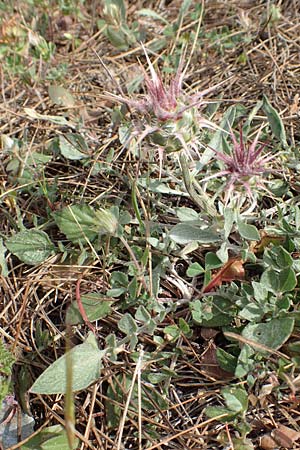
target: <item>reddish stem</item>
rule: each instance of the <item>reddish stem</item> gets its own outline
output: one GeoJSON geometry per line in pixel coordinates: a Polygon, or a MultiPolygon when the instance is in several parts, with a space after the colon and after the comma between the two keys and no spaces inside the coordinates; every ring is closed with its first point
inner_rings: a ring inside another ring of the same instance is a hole
{"type": "Polygon", "coordinates": [[[82,303],[81,298],[80,289],[81,279],[80,277],[77,281],[76,286],[76,299],[79,311],[85,324],[87,325],[94,334],[96,334],[96,330],[94,326],[91,323],[88,318],[82,303]]]}

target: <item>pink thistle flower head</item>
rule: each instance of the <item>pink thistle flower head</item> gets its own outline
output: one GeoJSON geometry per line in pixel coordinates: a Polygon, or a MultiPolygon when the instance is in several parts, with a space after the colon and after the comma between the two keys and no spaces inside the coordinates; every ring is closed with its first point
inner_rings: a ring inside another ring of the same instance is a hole
{"type": "Polygon", "coordinates": [[[274,171],[266,166],[268,162],[275,158],[275,155],[268,153],[262,156],[262,153],[266,145],[266,142],[257,147],[259,137],[262,127],[259,130],[253,142],[245,145],[243,138],[242,127],[240,127],[239,140],[236,139],[232,129],[230,131],[233,147],[230,154],[226,154],[216,150],[212,149],[215,153],[218,159],[224,163],[225,168],[215,174],[205,178],[203,181],[210,179],[225,176],[229,177],[226,187],[226,204],[233,190],[241,186],[244,187],[249,197],[253,199],[253,188],[257,186],[266,189],[264,185],[263,175],[267,172],[271,172],[274,171]]]}
{"type": "MultiPolygon", "coordinates": [[[[187,68],[183,66],[183,58],[181,58],[176,74],[168,83],[164,83],[161,74],[154,67],[143,44],[141,44],[147,61],[149,75],[142,66],[144,78],[144,94],[140,97],[131,98],[123,94],[122,89],[118,87],[120,95],[109,94],[104,96],[127,106],[131,115],[129,123],[124,115],[124,122],[130,129],[128,139],[124,145],[134,138],[138,146],[145,141],[157,150],[161,173],[163,154],[184,151],[191,160],[195,154],[199,157],[199,139],[200,129],[204,127],[214,129],[220,129],[219,127],[202,116],[199,111],[200,106],[205,104],[203,97],[225,83],[224,81],[194,95],[190,95],[184,92],[183,83],[187,68]]],[[[110,74],[109,69],[104,69],[110,74]]]]}
{"type": "MultiPolygon", "coordinates": [[[[221,86],[224,82],[218,84],[192,96],[185,94],[182,88],[183,81],[186,71],[183,67],[183,59],[181,59],[175,76],[170,81],[168,85],[163,82],[161,74],[155,69],[143,44],[141,44],[146,58],[150,73],[150,77],[142,66],[145,85],[145,94],[139,99],[126,97],[119,87],[120,95],[109,94],[108,97],[126,105],[130,108],[141,114],[150,116],[154,120],[162,124],[168,121],[176,122],[183,118],[186,111],[195,109],[204,104],[203,97],[207,94],[221,86]]],[[[199,125],[204,127],[219,128],[213,123],[201,117],[197,117],[199,125]]]]}
{"type": "Polygon", "coordinates": [[[176,120],[182,117],[182,112],[180,106],[182,102],[182,84],[185,73],[181,70],[183,64],[181,60],[174,78],[170,81],[169,86],[165,86],[160,73],[156,72],[144,46],[143,47],[151,75],[151,79],[145,70],[143,70],[144,74],[145,83],[147,90],[147,96],[143,103],[142,108],[143,109],[150,113],[160,121],[172,120],[176,120]]]}

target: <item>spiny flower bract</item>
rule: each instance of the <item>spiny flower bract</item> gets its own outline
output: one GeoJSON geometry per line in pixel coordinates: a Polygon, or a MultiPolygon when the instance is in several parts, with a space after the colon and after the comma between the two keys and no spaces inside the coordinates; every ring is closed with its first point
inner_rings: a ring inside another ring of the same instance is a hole
{"type": "Polygon", "coordinates": [[[269,153],[262,155],[262,153],[267,143],[263,143],[258,146],[258,142],[261,130],[259,130],[253,142],[248,143],[244,143],[242,127],[240,128],[238,141],[233,131],[230,127],[230,133],[233,145],[230,154],[226,154],[222,152],[212,149],[215,152],[216,158],[224,163],[224,169],[210,176],[206,177],[203,181],[218,177],[227,176],[228,180],[226,186],[226,204],[228,201],[231,194],[235,188],[238,190],[240,186],[244,187],[249,197],[253,200],[253,190],[256,186],[265,189],[263,175],[267,172],[271,171],[267,166],[268,162],[276,156],[269,153]]]}

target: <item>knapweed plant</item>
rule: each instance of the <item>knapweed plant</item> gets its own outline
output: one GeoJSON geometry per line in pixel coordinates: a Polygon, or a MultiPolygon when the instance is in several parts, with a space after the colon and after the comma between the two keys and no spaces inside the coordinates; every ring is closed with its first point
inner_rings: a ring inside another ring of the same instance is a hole
{"type": "Polygon", "coordinates": [[[253,142],[244,142],[243,130],[240,124],[239,137],[238,141],[231,127],[230,128],[231,144],[228,145],[228,153],[222,152],[217,150],[213,150],[215,154],[214,162],[216,161],[224,165],[222,169],[204,178],[203,182],[220,177],[225,177],[225,186],[222,184],[222,192],[224,192],[224,203],[233,207],[242,207],[245,200],[250,201],[250,209],[254,208],[257,202],[257,196],[260,191],[266,191],[271,194],[266,187],[267,180],[266,178],[267,174],[275,171],[268,166],[269,162],[275,158],[275,155],[270,152],[263,154],[263,150],[266,148],[266,143],[259,143],[259,138],[261,131],[262,125],[257,133],[253,142]]]}
{"type": "MultiPolygon", "coordinates": [[[[194,155],[198,155],[202,144],[198,137],[202,127],[214,129],[219,128],[200,113],[200,108],[206,103],[204,96],[219,87],[222,83],[190,96],[183,88],[183,81],[187,70],[181,58],[176,74],[167,84],[163,82],[161,73],[155,69],[143,45],[145,55],[151,76],[142,68],[144,79],[144,93],[141,97],[131,98],[124,95],[115,95],[109,94],[109,97],[127,106],[130,111],[130,122],[123,116],[123,124],[127,131],[126,135],[127,139],[121,141],[125,144],[135,139],[137,144],[147,142],[148,146],[157,150],[161,172],[163,155],[183,150],[191,159],[194,155]]],[[[144,145],[143,150],[147,150],[144,145]]]]}

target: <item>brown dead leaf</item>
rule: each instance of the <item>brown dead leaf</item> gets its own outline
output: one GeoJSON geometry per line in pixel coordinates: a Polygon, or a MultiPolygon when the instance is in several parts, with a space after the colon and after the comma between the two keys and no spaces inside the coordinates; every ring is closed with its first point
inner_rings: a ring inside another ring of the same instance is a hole
{"type": "Polygon", "coordinates": [[[219,364],[216,353],[217,347],[214,342],[210,342],[207,348],[203,354],[201,358],[201,368],[203,372],[216,380],[228,380],[233,378],[233,374],[230,373],[222,369],[219,364]]]}
{"type": "Polygon", "coordinates": [[[204,326],[201,330],[201,336],[204,340],[208,341],[215,338],[215,337],[219,332],[219,331],[213,328],[205,327],[204,326]]]}
{"type": "Polygon", "coordinates": [[[260,438],[260,448],[263,450],[273,450],[277,448],[278,446],[278,445],[272,437],[268,434],[265,435],[260,438]]]}
{"type": "Polygon", "coordinates": [[[288,427],[281,424],[279,424],[278,428],[272,431],[271,436],[277,443],[277,445],[280,445],[281,447],[288,448],[293,448],[293,444],[300,438],[300,432],[288,427]]]}
{"type": "Polygon", "coordinates": [[[264,249],[270,244],[279,245],[284,242],[285,238],[286,237],[274,235],[268,235],[266,232],[262,231],[260,232],[261,238],[259,242],[253,242],[251,245],[251,249],[255,254],[259,254],[263,253],[264,249]]]}
{"type": "Polygon", "coordinates": [[[244,261],[239,258],[230,258],[228,262],[220,269],[218,271],[213,277],[211,281],[203,288],[203,294],[211,291],[215,288],[219,286],[224,282],[230,282],[234,280],[243,280],[245,277],[245,271],[243,265],[244,261]]]}

